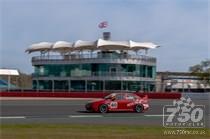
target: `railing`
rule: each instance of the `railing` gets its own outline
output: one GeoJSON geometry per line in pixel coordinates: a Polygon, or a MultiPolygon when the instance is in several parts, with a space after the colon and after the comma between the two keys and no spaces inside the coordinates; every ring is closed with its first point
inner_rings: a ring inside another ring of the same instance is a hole
{"type": "MultiPolygon", "coordinates": [[[[113,76],[124,77],[129,76],[140,77],[141,76],[140,73],[136,72],[92,72],[92,76],[113,76]]],[[[151,78],[150,76],[149,78],[151,78]]]]}
{"type": "Polygon", "coordinates": [[[32,60],[33,62],[38,61],[64,61],[75,60],[92,59],[136,59],[144,61],[152,62],[156,62],[156,58],[143,55],[139,55],[123,54],[114,54],[116,53],[112,54],[112,53],[110,54],[79,54],[63,55],[52,55],[36,56],[32,57],[32,60]]]}
{"type": "MultiPolygon", "coordinates": [[[[105,76],[120,77],[140,77],[147,78],[151,78],[153,77],[146,75],[148,76],[139,73],[137,72],[91,72],[93,73],[89,72],[85,72],[79,71],[76,74],[75,71],[72,75],[72,73],[70,74],[66,74],[65,78],[66,77],[92,77],[103,76],[107,77],[105,76]]],[[[65,77],[61,75],[43,74],[44,75],[36,74],[32,74],[32,77],[65,77]]]]}

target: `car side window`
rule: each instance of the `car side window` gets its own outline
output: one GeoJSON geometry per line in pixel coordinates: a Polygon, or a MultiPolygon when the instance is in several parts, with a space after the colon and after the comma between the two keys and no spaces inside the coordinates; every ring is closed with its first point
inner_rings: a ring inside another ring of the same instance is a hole
{"type": "Polygon", "coordinates": [[[116,100],[123,100],[124,99],[123,96],[124,95],[118,94],[116,96],[116,100]]]}
{"type": "Polygon", "coordinates": [[[128,94],[126,97],[127,100],[134,100],[136,98],[132,95],[128,94]]]}

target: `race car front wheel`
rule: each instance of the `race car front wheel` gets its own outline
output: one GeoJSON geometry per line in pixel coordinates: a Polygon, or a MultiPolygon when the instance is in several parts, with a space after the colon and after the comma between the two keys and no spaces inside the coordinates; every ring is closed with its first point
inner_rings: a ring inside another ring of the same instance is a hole
{"type": "Polygon", "coordinates": [[[105,104],[103,104],[99,106],[99,112],[102,113],[107,113],[108,111],[108,106],[105,104]]]}
{"type": "Polygon", "coordinates": [[[143,112],[143,106],[141,105],[136,105],[134,111],[135,109],[135,112],[139,113],[143,112]]]}

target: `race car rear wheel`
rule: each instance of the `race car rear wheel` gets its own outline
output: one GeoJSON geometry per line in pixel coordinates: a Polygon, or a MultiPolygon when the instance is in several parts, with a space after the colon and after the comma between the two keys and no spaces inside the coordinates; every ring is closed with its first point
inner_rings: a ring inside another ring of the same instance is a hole
{"type": "Polygon", "coordinates": [[[134,109],[135,111],[135,112],[139,113],[143,112],[143,106],[141,105],[136,105],[134,109]]]}
{"type": "Polygon", "coordinates": [[[99,112],[102,113],[107,113],[108,111],[108,106],[105,104],[103,104],[99,106],[99,112]]]}

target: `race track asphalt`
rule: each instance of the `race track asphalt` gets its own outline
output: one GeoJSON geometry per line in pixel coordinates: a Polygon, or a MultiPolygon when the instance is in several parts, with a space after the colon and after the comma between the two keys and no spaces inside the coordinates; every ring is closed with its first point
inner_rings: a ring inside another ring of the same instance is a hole
{"type": "MultiPolygon", "coordinates": [[[[163,105],[172,105],[173,101],[172,99],[168,100],[160,100],[158,99],[150,100],[150,109],[144,113],[124,112],[115,112],[103,114],[97,113],[90,113],[86,112],[84,107],[88,100],[30,100],[24,99],[26,100],[1,100],[1,110],[0,117],[1,123],[58,123],[81,124],[111,124],[134,125],[153,125],[162,126],[163,112],[163,105]]],[[[197,99],[193,101],[197,105],[204,105],[207,107],[205,114],[207,122],[209,118],[209,111],[208,113],[209,105],[209,98],[205,99],[197,99]]]]}

